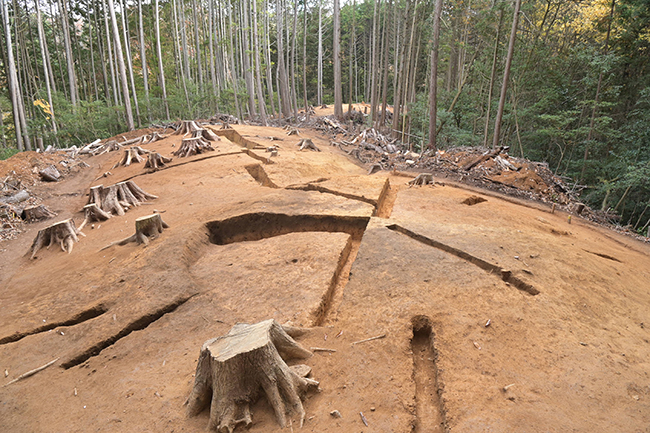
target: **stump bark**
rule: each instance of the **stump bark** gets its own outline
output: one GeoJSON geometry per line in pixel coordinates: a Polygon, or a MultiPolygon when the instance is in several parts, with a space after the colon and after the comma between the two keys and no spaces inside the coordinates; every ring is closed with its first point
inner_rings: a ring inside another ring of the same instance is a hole
{"type": "Polygon", "coordinates": [[[147,144],[153,143],[160,140],[167,138],[167,135],[162,135],[156,131],[154,132],[153,132],[151,136],[147,142],[147,144]]]}
{"type": "Polygon", "coordinates": [[[99,208],[96,203],[92,203],[84,206],[85,218],[77,230],[82,230],[88,222],[104,221],[112,217],[111,212],[106,212],[99,208]]]}
{"type": "Polygon", "coordinates": [[[51,211],[44,205],[40,205],[33,207],[28,207],[24,209],[21,214],[21,218],[26,221],[31,222],[43,220],[47,219],[52,218],[58,214],[51,211]]]}
{"type": "Polygon", "coordinates": [[[112,167],[115,168],[121,166],[125,166],[125,167],[129,166],[132,162],[139,163],[146,160],[140,155],[145,155],[151,152],[142,148],[138,146],[134,146],[124,150],[124,154],[121,160],[112,167]]]}
{"type": "Polygon", "coordinates": [[[173,155],[181,157],[186,157],[191,156],[209,151],[214,151],[214,149],[206,140],[201,137],[196,137],[192,138],[183,139],[181,146],[179,150],[173,153],[173,155]]]}
{"type": "Polygon", "coordinates": [[[160,233],[162,233],[164,228],[169,228],[169,225],[164,222],[159,214],[151,214],[153,215],[144,216],[136,219],[135,224],[136,231],[135,234],[127,238],[112,243],[101,249],[100,251],[108,248],[114,245],[125,245],[128,243],[134,242],[139,245],[144,244],[148,246],[150,238],[154,239],[158,237],[160,233]]]}
{"type": "Polygon", "coordinates": [[[202,347],[196,370],[194,386],[186,402],[189,416],[195,416],[210,405],[210,415],[209,428],[214,431],[231,433],[239,424],[252,425],[250,406],[263,392],[274,410],[277,420],[282,427],[286,426],[286,413],[296,413],[300,418],[300,426],[304,423],[305,413],[300,396],[311,387],[318,387],[318,382],[302,377],[284,362],[289,359],[310,357],[312,353],[302,347],[292,339],[282,326],[271,319],[254,324],[236,324],[227,335],[206,341],[202,347]]]}
{"type": "Polygon", "coordinates": [[[33,259],[38,251],[43,247],[49,248],[52,244],[59,244],[61,248],[64,252],[71,253],[74,243],[79,241],[78,235],[86,236],[76,227],[74,222],[72,219],[68,219],[49,226],[39,231],[31,247],[31,259],[33,259]]]}
{"type": "Polygon", "coordinates": [[[429,185],[429,184],[433,185],[434,183],[433,177],[432,174],[428,173],[420,173],[415,178],[408,182],[409,186],[416,186],[429,185]]]}
{"type": "Polygon", "coordinates": [[[221,141],[220,137],[216,135],[213,131],[208,129],[201,128],[192,132],[192,138],[202,137],[204,139],[210,141],[221,141]]]}
{"type": "Polygon", "coordinates": [[[168,158],[163,156],[159,153],[155,152],[149,154],[146,162],[144,168],[150,168],[154,170],[165,167],[165,164],[171,162],[173,158],[168,158]]]}

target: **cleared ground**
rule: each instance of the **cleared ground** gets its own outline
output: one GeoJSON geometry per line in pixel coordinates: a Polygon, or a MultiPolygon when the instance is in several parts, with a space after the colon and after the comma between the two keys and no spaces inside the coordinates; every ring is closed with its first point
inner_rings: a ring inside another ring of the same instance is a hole
{"type": "MultiPolygon", "coordinates": [[[[331,348],[337,352],[318,352],[307,360],[322,391],[306,397],[307,420],[303,431],[326,432],[376,431],[414,432],[647,432],[650,424],[650,261],[649,246],[606,230],[543,207],[449,184],[407,188],[407,178],[381,172],[371,175],[316,133],[301,130],[299,138],[273,128],[237,126],[223,134],[216,151],[188,158],[175,158],[168,168],[148,174],[141,164],[112,168],[122,155],[116,152],[86,159],[91,166],[59,183],[35,186],[47,205],[59,213],[57,219],[35,224],[17,239],[2,243],[0,255],[0,360],[0,386],[27,371],[59,358],[54,365],[25,380],[0,388],[0,431],[5,432],[162,432],[201,432],[207,429],[208,413],[188,419],[182,406],[191,389],[200,347],[205,340],[224,334],[236,323],[269,319],[314,328],[298,341],[305,347],[331,348]],[[128,179],[160,198],[91,227],[69,256],[56,247],[41,250],[34,261],[25,256],[39,228],[72,216],[79,225],[90,186],[116,183],[128,179]],[[99,249],[133,233],[135,218],[158,211],[170,227],[146,248],[132,244],[99,249]],[[323,152],[298,151],[295,142],[310,137],[323,152]],[[279,155],[271,158],[264,146],[279,144],[279,155]],[[357,341],[382,335],[386,337],[353,345],[357,341]],[[110,169],[112,176],[94,180],[110,169]],[[336,409],[343,418],[329,416],[336,409]]],[[[263,399],[253,407],[253,432],[280,432],[271,409],[263,399]]],[[[167,155],[180,146],[180,135],[144,147],[167,155]]]]}

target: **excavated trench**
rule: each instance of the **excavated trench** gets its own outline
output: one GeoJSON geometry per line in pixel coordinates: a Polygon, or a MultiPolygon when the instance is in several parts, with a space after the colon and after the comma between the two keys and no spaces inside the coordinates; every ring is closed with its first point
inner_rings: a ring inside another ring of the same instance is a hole
{"type": "Polygon", "coordinates": [[[100,316],[109,310],[104,304],[99,304],[83,311],[64,321],[52,322],[36,328],[32,330],[20,333],[20,332],[1,338],[0,339],[0,345],[6,344],[18,341],[25,337],[49,331],[56,328],[61,327],[73,326],[100,316]]]}
{"type": "Polygon", "coordinates": [[[512,285],[518,289],[532,295],[540,294],[539,290],[517,277],[513,275],[511,271],[502,268],[454,247],[447,245],[414,232],[396,224],[387,226],[388,229],[398,232],[426,245],[433,247],[460,258],[492,274],[496,274],[505,282],[512,285]]]}
{"type": "Polygon", "coordinates": [[[341,232],[350,234],[354,238],[361,238],[369,221],[369,217],[342,216],[332,215],[291,215],[279,213],[270,213],[260,212],[241,215],[222,220],[208,222],[206,226],[208,230],[210,242],[217,245],[226,245],[232,243],[248,241],[254,241],[296,232],[341,232]]]}
{"type": "Polygon", "coordinates": [[[434,344],[434,336],[429,318],[425,316],[417,316],[412,319],[413,331],[413,337],[411,341],[411,348],[413,359],[413,380],[415,384],[415,391],[416,415],[412,429],[412,433],[420,433],[429,432],[433,433],[445,431],[445,414],[440,397],[441,389],[438,379],[438,371],[436,363],[437,355],[434,344]]]}
{"type": "Polygon", "coordinates": [[[164,306],[152,312],[140,317],[133,321],[123,328],[117,333],[101,341],[79,354],[67,361],[61,364],[61,367],[67,370],[80,364],[92,357],[99,355],[102,351],[133,332],[147,328],[149,325],[158,320],[166,314],[171,313],[191,299],[194,295],[190,295],[192,296],[180,298],[171,303],[164,306]]]}

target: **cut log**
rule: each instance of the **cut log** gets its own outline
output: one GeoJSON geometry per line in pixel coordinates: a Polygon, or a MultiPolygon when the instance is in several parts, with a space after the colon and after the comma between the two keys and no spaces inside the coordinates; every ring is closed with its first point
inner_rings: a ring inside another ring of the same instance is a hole
{"type": "Polygon", "coordinates": [[[209,151],[214,151],[210,143],[205,140],[201,137],[197,137],[195,138],[191,138],[183,139],[181,146],[179,150],[173,153],[173,155],[181,157],[186,157],[191,156],[209,151]]]}
{"type": "Polygon", "coordinates": [[[200,128],[201,129],[194,130],[192,133],[192,138],[202,137],[204,139],[208,141],[221,141],[220,137],[216,135],[213,131],[208,129],[200,128]]]}
{"type": "Polygon", "coordinates": [[[186,402],[189,416],[195,416],[209,406],[210,410],[209,428],[218,432],[232,432],[239,424],[252,425],[250,406],[262,392],[266,395],[280,425],[285,428],[287,412],[296,413],[300,418],[300,426],[304,424],[305,413],[300,396],[311,387],[318,388],[318,382],[300,376],[284,362],[289,359],[310,357],[312,353],[302,347],[274,320],[270,319],[253,325],[243,324],[236,324],[227,335],[206,341],[202,347],[196,370],[194,386],[186,402]]]}
{"type": "Polygon", "coordinates": [[[164,222],[158,213],[141,217],[136,219],[135,224],[136,231],[135,234],[127,238],[112,243],[102,248],[100,251],[108,248],[114,245],[125,245],[128,243],[134,242],[138,244],[145,244],[146,247],[149,243],[149,239],[155,239],[162,233],[164,228],[169,228],[169,225],[164,222]]]}
{"type": "Polygon", "coordinates": [[[301,151],[307,149],[320,152],[319,148],[315,146],[311,139],[305,138],[307,139],[303,139],[297,143],[297,146],[300,146],[299,151],[301,151]]]}
{"type": "Polygon", "coordinates": [[[151,152],[142,148],[138,146],[134,146],[124,150],[124,154],[121,160],[112,167],[115,168],[121,166],[125,166],[125,167],[129,166],[132,162],[139,163],[146,160],[140,155],[145,155],[151,152]]]}
{"type": "Polygon", "coordinates": [[[39,231],[31,247],[31,259],[34,258],[38,250],[45,246],[47,248],[54,244],[59,244],[61,248],[64,252],[71,253],[74,243],[79,241],[78,235],[86,236],[76,227],[74,222],[71,218],[54,224],[39,231]]]}
{"type": "Polygon", "coordinates": [[[159,153],[155,152],[149,154],[146,162],[144,168],[150,168],[156,170],[160,168],[165,167],[165,164],[171,162],[173,158],[168,158],[163,156],[159,153]]]}
{"type": "Polygon", "coordinates": [[[28,207],[23,210],[21,214],[21,218],[26,221],[30,222],[39,221],[47,219],[52,218],[58,214],[51,211],[44,205],[40,205],[33,207],[28,207]]]}
{"type": "Polygon", "coordinates": [[[160,140],[167,138],[167,135],[162,135],[155,131],[151,136],[147,142],[147,144],[153,143],[160,140]]]}
{"type": "Polygon", "coordinates": [[[410,186],[414,186],[414,185],[418,186],[425,185],[434,184],[434,182],[432,174],[428,173],[420,173],[412,180],[408,182],[409,187],[410,186]]]}
{"type": "Polygon", "coordinates": [[[104,211],[98,207],[96,203],[92,203],[84,206],[85,218],[81,225],[79,226],[78,230],[82,230],[88,222],[104,221],[112,217],[111,213],[104,211]]]}
{"type": "Polygon", "coordinates": [[[53,182],[57,182],[60,180],[61,176],[60,172],[57,169],[54,165],[49,165],[49,166],[39,171],[39,175],[40,175],[43,181],[53,182]]]}
{"type": "Polygon", "coordinates": [[[510,150],[508,146],[500,146],[492,151],[478,157],[476,159],[462,167],[462,170],[466,171],[470,170],[479,164],[492,158],[498,155],[502,152],[510,150]]]}

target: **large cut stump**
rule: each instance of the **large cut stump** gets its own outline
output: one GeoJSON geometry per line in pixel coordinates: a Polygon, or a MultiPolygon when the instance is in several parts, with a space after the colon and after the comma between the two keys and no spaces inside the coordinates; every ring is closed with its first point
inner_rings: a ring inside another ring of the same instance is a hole
{"type": "Polygon", "coordinates": [[[179,150],[173,153],[173,155],[181,157],[186,157],[191,156],[209,151],[214,151],[210,143],[201,137],[195,137],[191,138],[183,139],[181,146],[179,150]]]}
{"type": "Polygon", "coordinates": [[[102,211],[116,215],[122,216],[129,208],[138,206],[143,202],[149,199],[155,199],[158,197],[145,192],[132,181],[121,182],[107,187],[101,185],[95,186],[90,188],[88,204],[97,204],[102,211]]]}
{"type": "Polygon", "coordinates": [[[164,139],[168,137],[165,135],[161,135],[159,132],[155,131],[153,133],[147,142],[147,144],[153,143],[157,141],[164,139]]]}
{"type": "Polygon", "coordinates": [[[21,214],[21,218],[26,221],[31,222],[43,220],[47,219],[52,218],[58,214],[51,211],[44,205],[38,205],[40,206],[28,207],[23,210],[21,214]]]}
{"type": "Polygon", "coordinates": [[[123,156],[121,160],[113,166],[113,169],[119,166],[123,166],[128,167],[132,162],[139,163],[146,160],[140,155],[145,155],[151,152],[142,148],[138,146],[134,146],[124,150],[123,156]]]}
{"type": "Polygon", "coordinates": [[[39,231],[31,247],[31,259],[34,258],[38,250],[45,246],[48,250],[52,244],[59,244],[64,252],[71,253],[74,243],[79,241],[78,235],[86,236],[76,227],[74,221],[70,218],[47,227],[39,231]]]}
{"type": "Polygon", "coordinates": [[[114,245],[124,245],[128,243],[134,242],[138,244],[145,244],[146,247],[149,243],[149,238],[154,239],[158,237],[158,235],[162,233],[164,228],[169,228],[169,225],[162,220],[160,214],[151,214],[153,215],[144,216],[136,219],[135,224],[136,231],[134,235],[119,241],[114,242],[102,248],[100,251],[108,248],[114,245]]]}
{"type": "Polygon", "coordinates": [[[100,221],[104,221],[112,217],[111,212],[106,212],[99,208],[96,203],[92,203],[84,206],[85,218],[81,225],[79,226],[79,230],[81,230],[90,222],[100,221]]]}
{"type": "Polygon", "coordinates": [[[146,168],[150,168],[154,170],[165,167],[165,164],[171,162],[173,158],[168,158],[163,156],[159,153],[155,152],[148,155],[147,161],[144,167],[146,168]]]}
{"type": "Polygon", "coordinates": [[[271,319],[253,325],[243,324],[236,324],[227,335],[206,341],[202,347],[196,371],[194,387],[186,402],[189,416],[195,416],[210,405],[210,417],[209,428],[218,432],[232,432],[240,423],[250,427],[252,420],[249,407],[263,391],[274,410],[279,424],[285,428],[287,412],[296,413],[300,418],[300,426],[304,423],[305,413],[300,396],[310,387],[318,387],[318,382],[302,377],[284,362],[289,359],[310,357],[312,353],[302,347],[290,337],[286,329],[271,319]]]}

